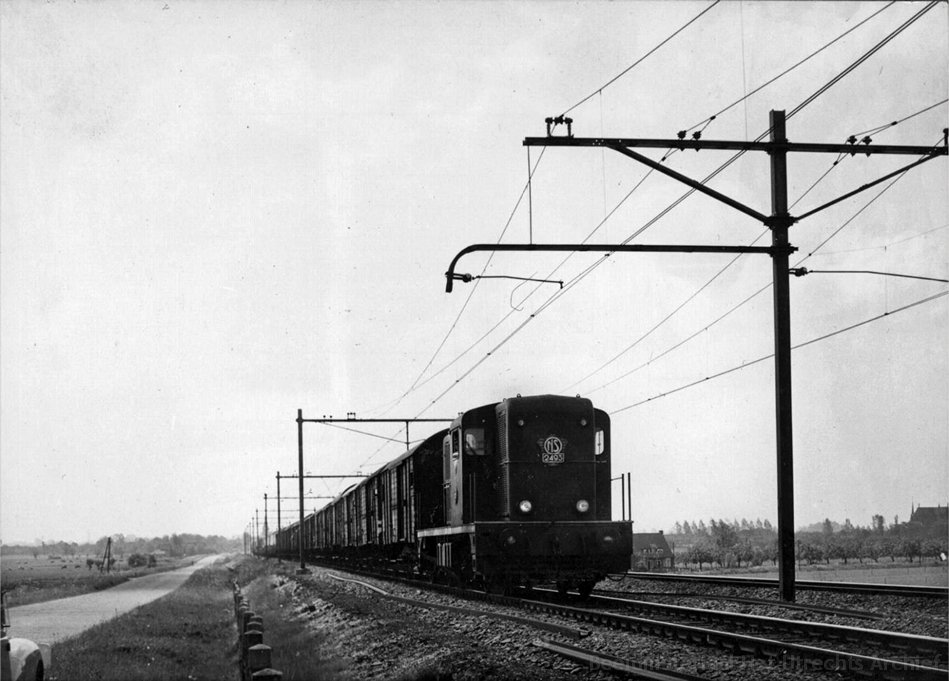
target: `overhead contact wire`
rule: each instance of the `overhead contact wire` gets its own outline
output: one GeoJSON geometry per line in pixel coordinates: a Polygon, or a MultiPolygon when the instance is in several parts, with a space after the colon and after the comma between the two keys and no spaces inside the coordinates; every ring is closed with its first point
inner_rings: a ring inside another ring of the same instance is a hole
{"type": "Polygon", "coordinates": [[[905,117],[880,126],[852,134],[854,137],[858,137],[862,135],[870,135],[875,134],[927,112],[943,104],[949,103],[949,99],[944,99],[912,114],[905,117]]]}
{"type": "Polygon", "coordinates": [[[721,115],[759,92],[830,47],[895,4],[895,2],[890,2],[852,27],[776,76],[764,83],[709,117],[687,129],[688,133],[701,125],[706,125],[721,115]]]}
{"type": "MultiPolygon", "coordinates": [[[[772,287],[773,283],[769,281],[767,284],[734,306],[710,323],[648,361],[622,374],[618,377],[587,392],[587,394],[591,394],[628,377],[681,347],[719,323],[758,296],[772,287]]],[[[839,227],[810,252],[793,265],[794,269],[798,267],[812,256],[851,223],[907,173],[906,170],[880,191],[839,227]]]]}
{"type": "MultiPolygon", "coordinates": [[[[805,58],[754,90],[745,97],[750,96],[776,81],[831,45],[855,30],[893,4],[892,2],[887,5],[805,58]]],[[[585,102],[614,82],[674,36],[688,26],[688,23],[619,75],[564,112],[565,115],[585,102]]],[[[689,190],[671,205],[629,237],[623,243],[627,243],[641,234],[692,194],[696,190],[689,190]]],[[[653,171],[651,169],[642,179],[584,239],[583,243],[594,235],[602,226],[631,195],[653,171]]],[[[739,152],[702,181],[703,185],[710,180],[745,153],[745,151],[739,152]]],[[[460,354],[448,365],[425,381],[422,385],[434,378],[452,365],[484,339],[489,334],[485,334],[474,344],[460,354]]],[[[575,254],[569,254],[546,277],[551,277],[575,254]]],[[[492,331],[497,328],[512,315],[513,311],[506,314],[491,330],[492,331]]],[[[521,302],[527,301],[540,287],[535,287],[521,302]]],[[[719,114],[724,112],[743,101],[739,100],[721,111],[719,114]]],[[[769,134],[770,130],[763,132],[756,141],[759,141],[769,134]]],[[[555,299],[560,297],[565,291],[561,291],[554,295],[555,299]]],[[[702,16],[703,12],[692,19],[691,23],[702,16]]],[[[601,257],[601,262],[610,256],[601,257]]],[[[705,10],[706,12],[712,8],[714,4],[705,10]]],[[[572,284],[567,286],[567,289],[571,288],[572,284]]]]}
{"type": "Polygon", "coordinates": [[[805,100],[793,110],[786,115],[788,119],[807,106],[849,74],[910,26],[917,21],[925,14],[938,4],[938,0],[933,0],[885,38],[849,66],[843,71],[805,100]]]}
{"type": "MultiPolygon", "coordinates": [[[[901,25],[851,64],[843,71],[808,97],[785,117],[789,119],[802,110],[874,54],[885,45],[916,21],[927,11],[938,3],[933,2],[901,25]]],[[[653,224],[696,191],[695,189],[690,189],[681,196],[677,200],[630,237],[624,244],[653,224]]],[[[644,339],[644,335],[612,359],[605,363],[582,379],[570,386],[572,388],[601,371],[644,339]]],[[[705,184],[747,152],[743,150],[738,152],[705,178],[700,183],[705,184]]],[[[682,304],[657,326],[647,332],[647,336],[667,321],[686,304],[682,304]]],[[[732,266],[741,256],[739,255],[729,263],[717,274],[713,278],[717,277],[726,269],[732,266]]],[[[770,134],[770,128],[757,137],[755,141],[760,141],[770,134]]],[[[816,182],[805,194],[817,184],[816,182]]],[[[827,176],[826,172],[820,179],[827,176]]],[[[795,203],[801,200],[803,194],[795,203]]],[[[694,293],[689,300],[695,297],[694,293]]],[[[900,174],[897,179],[904,175],[900,174]]],[[[708,285],[709,281],[702,288],[708,285]]]]}
{"type": "Polygon", "coordinates": [[[562,115],[566,115],[598,94],[621,78],[670,41],[709,11],[719,4],[720,0],[716,0],[711,5],[707,7],[685,24],[617,75],[572,106],[565,110],[562,115]]]}
{"type": "MultiPolygon", "coordinates": [[[[617,409],[610,412],[611,416],[685,390],[732,373],[748,368],[774,357],[772,353],[695,381],[635,403],[617,409]]],[[[930,302],[947,295],[949,291],[944,291],[913,302],[888,312],[872,317],[793,346],[793,351],[844,333],[923,304],[930,302]]]]}
{"type": "MultiPolygon", "coordinates": [[[[909,120],[936,107],[949,102],[949,98],[940,101],[903,118],[897,120],[890,123],[856,133],[855,132],[849,139],[854,140],[862,135],[875,134],[882,132],[907,120],[909,120]]],[[[858,152],[859,147],[854,143],[854,151],[849,154],[841,153],[828,169],[790,206],[789,210],[799,203],[803,198],[828,176],[830,172],[836,168],[840,162],[858,152]]]]}
{"type": "MultiPolygon", "coordinates": [[[[459,383],[466,378],[495,352],[503,346],[540,313],[569,291],[578,283],[609,258],[608,253],[568,283],[559,291],[547,299],[531,316],[515,329],[474,365],[451,384],[422,410],[421,415],[439,401],[459,383]]],[[[922,16],[938,3],[934,1],[918,12],[830,81],[816,91],[786,115],[786,119],[790,119],[823,94],[922,16]]],[[[658,221],[696,191],[691,188],[669,206],[621,243],[626,244],[658,221]]],[[[738,152],[700,182],[705,184],[716,176],[747,152],[743,150],[738,152]]],[[[770,134],[770,127],[754,141],[760,141],[770,134]]],[[[594,95],[596,91],[589,96],[569,109],[565,113],[569,112],[594,95]]]]}
{"type": "MultiPolygon", "coordinates": [[[[458,324],[478,287],[478,282],[476,281],[448,331],[437,347],[432,356],[408,389],[395,400],[384,407],[386,410],[390,410],[399,404],[402,400],[419,386],[422,378],[434,362],[458,324]]],[[[530,192],[531,180],[544,155],[546,148],[544,148],[533,167],[529,172],[528,179],[517,200],[496,242],[500,243],[509,228],[526,192],[530,192]]],[[[481,276],[488,269],[495,254],[491,253],[481,271],[481,276]]]]}

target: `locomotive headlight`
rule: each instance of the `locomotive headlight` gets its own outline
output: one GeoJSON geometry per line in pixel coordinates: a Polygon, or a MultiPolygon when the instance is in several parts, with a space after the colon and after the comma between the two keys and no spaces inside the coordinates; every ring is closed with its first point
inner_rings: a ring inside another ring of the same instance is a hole
{"type": "Polygon", "coordinates": [[[521,512],[525,514],[530,513],[532,509],[532,503],[528,500],[523,500],[519,503],[518,507],[521,512]]]}
{"type": "Polygon", "coordinates": [[[579,513],[585,513],[589,511],[590,506],[588,501],[584,499],[580,499],[576,504],[576,508],[579,513]]]}

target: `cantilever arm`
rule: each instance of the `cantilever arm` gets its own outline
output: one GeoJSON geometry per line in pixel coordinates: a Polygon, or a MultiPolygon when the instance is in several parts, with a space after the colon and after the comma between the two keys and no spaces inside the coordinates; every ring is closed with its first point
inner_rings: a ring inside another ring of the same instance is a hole
{"type": "Polygon", "coordinates": [[[614,252],[674,252],[697,253],[757,253],[773,255],[779,251],[789,253],[796,251],[796,247],[789,246],[782,248],[769,247],[677,244],[673,245],[621,244],[475,244],[462,249],[452,260],[446,274],[446,292],[450,293],[453,289],[453,282],[457,279],[464,281],[471,281],[473,277],[467,274],[455,274],[455,267],[461,257],[468,253],[479,251],[527,251],[614,252]]]}

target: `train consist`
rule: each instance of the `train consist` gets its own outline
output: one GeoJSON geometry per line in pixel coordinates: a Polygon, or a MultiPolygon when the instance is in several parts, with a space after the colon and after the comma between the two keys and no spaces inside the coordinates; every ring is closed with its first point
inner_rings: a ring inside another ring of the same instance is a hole
{"type": "Polygon", "coordinates": [[[267,553],[290,558],[299,554],[301,540],[305,557],[361,562],[386,562],[438,579],[505,589],[524,583],[555,582],[562,592],[574,587],[586,594],[607,574],[627,571],[632,550],[631,523],[611,521],[610,464],[610,420],[586,398],[548,395],[510,398],[461,413],[447,429],[439,431],[336,498],[322,509],[271,535],[267,553]]]}

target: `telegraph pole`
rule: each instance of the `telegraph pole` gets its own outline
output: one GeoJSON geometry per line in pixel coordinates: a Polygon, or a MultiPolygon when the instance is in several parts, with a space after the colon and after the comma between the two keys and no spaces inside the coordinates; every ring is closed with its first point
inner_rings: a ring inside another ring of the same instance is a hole
{"type": "Polygon", "coordinates": [[[264,507],[265,505],[264,521],[263,525],[264,529],[264,542],[265,554],[269,546],[269,540],[268,511],[268,494],[264,492],[264,507]]]}
{"type": "Polygon", "coordinates": [[[645,252],[766,253],[772,258],[773,281],[777,487],[779,550],[779,589],[783,600],[795,601],[792,409],[789,270],[788,256],[796,250],[789,242],[789,228],[796,222],[937,157],[949,155],[949,129],[944,129],[942,144],[935,146],[874,145],[868,136],[858,145],[854,137],[847,144],[793,143],[786,139],[785,111],[771,111],[770,116],[771,129],[769,141],[738,141],[702,140],[697,132],[687,141],[683,130],[677,139],[608,138],[575,138],[572,134],[572,119],[562,117],[547,119],[547,137],[526,137],[523,146],[606,147],[631,158],[743,213],[768,226],[772,233],[772,246],[764,248],[742,246],[613,244],[609,245],[572,244],[478,244],[467,247],[457,254],[446,272],[446,291],[451,292],[454,280],[472,281],[471,274],[455,274],[455,266],[464,254],[476,251],[566,251],[645,252]],[[879,154],[920,156],[916,161],[796,217],[788,214],[787,191],[787,157],[789,153],[879,154]],[[693,179],[633,150],[633,147],[668,149],[763,151],[771,155],[771,215],[766,215],[693,179]],[[551,126],[566,123],[567,135],[553,136],[551,126]]]}

